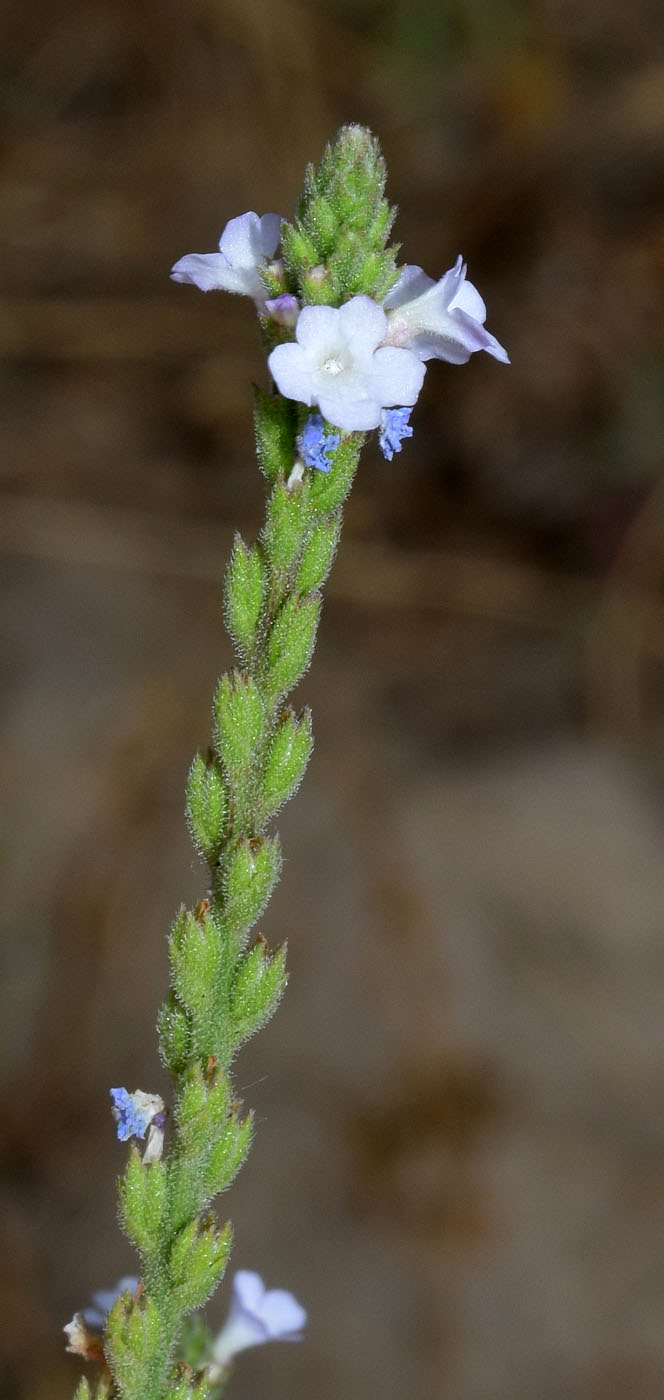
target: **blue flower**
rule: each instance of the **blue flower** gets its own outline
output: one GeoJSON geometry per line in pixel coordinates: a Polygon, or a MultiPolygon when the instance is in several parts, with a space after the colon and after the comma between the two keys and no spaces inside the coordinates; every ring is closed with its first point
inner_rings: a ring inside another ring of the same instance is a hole
{"type": "Polygon", "coordinates": [[[411,408],[396,408],[383,411],[381,417],[379,440],[380,449],[387,460],[392,460],[395,452],[401,452],[401,440],[413,436],[413,428],[408,424],[411,408]]]}
{"type": "Polygon", "coordinates": [[[148,1139],[143,1159],[145,1165],[160,1159],[163,1151],[164,1131],[166,1117],[165,1104],[159,1095],[150,1094],[137,1090],[130,1094],[124,1087],[110,1089],[114,1105],[112,1110],[117,1122],[117,1136],[120,1141],[125,1141],[132,1137],[144,1138],[147,1131],[148,1139]]]}
{"type": "Polygon", "coordinates": [[[300,455],[305,465],[316,469],[326,474],[330,471],[332,463],[330,454],[337,448],[340,440],[340,435],[336,433],[325,435],[325,421],[320,414],[314,414],[308,418],[298,439],[298,447],[300,455]]]}

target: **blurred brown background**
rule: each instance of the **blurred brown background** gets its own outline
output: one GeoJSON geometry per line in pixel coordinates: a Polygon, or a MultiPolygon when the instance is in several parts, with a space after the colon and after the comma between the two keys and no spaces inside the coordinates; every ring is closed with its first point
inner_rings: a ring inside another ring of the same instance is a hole
{"type": "MultiPolygon", "coordinates": [[[[108,1085],[159,1089],[153,1020],[167,974],[163,937],[176,904],[204,886],[181,819],[183,782],[192,751],[207,738],[211,685],[231,657],[220,623],[219,582],[233,527],[255,535],[263,502],[252,454],[248,380],[266,378],[250,303],[169,284],[169,265],[186,251],[213,249],[226,219],[247,209],[291,213],[304,168],[344,120],[368,121],[384,143],[404,258],[438,277],[462,250],[512,369],[479,355],[464,369],[432,363],[414,417],[415,435],[391,464],[366,451],[328,594],[317,659],[300,692],[313,705],[318,746],[303,789],[281,820],[286,874],[263,926],[271,941],[290,938],[291,989],[276,1019],[241,1057],[238,1083],[259,1124],[251,1160],[223,1205],[236,1224],[235,1261],[294,1291],[311,1310],[306,1344],[247,1353],[232,1384],[234,1397],[455,1400],[655,1400],[664,1390],[664,894],[661,742],[664,702],[661,272],[664,259],[664,33],[656,0],[328,0],[316,5],[287,0],[36,0],[7,5],[0,21],[4,113],[0,333],[3,408],[0,549],[3,580],[2,1059],[2,1394],[10,1400],[65,1400],[79,1372],[59,1330],[91,1292],[135,1266],[115,1223],[114,1180],[124,1159],[108,1114],[108,1085]]],[[[209,1310],[221,1321],[227,1286],[209,1310]]]]}

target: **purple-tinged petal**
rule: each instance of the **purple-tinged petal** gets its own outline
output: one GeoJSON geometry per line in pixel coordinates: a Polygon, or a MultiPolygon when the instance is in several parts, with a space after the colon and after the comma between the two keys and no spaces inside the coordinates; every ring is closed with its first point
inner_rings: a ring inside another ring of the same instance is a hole
{"type": "Polygon", "coordinates": [[[260,218],[253,210],[243,214],[232,219],[226,224],[219,242],[219,250],[226,258],[231,268],[235,269],[256,267],[272,257],[279,243],[281,218],[275,214],[269,214],[260,218]]]}
{"type": "Polygon", "coordinates": [[[184,256],[174,264],[170,274],[171,279],[180,283],[195,285],[202,291],[221,290],[237,291],[241,289],[228,283],[238,280],[229,267],[227,259],[220,253],[199,254],[194,253],[184,256]]]}
{"type": "Polygon", "coordinates": [[[413,265],[405,265],[401,270],[400,276],[381,304],[385,310],[398,308],[405,303],[419,297],[436,285],[434,281],[419,267],[413,265]]]}
{"type": "Polygon", "coordinates": [[[250,1270],[241,1270],[235,1276],[231,1303],[227,1321],[212,1345],[212,1363],[208,1368],[208,1376],[212,1381],[219,1379],[233,1357],[246,1348],[273,1340],[299,1340],[307,1320],[306,1311],[287,1290],[266,1290],[259,1275],[250,1270]]]}
{"type": "Polygon", "coordinates": [[[461,329],[456,327],[450,318],[449,333],[437,333],[433,331],[424,331],[414,336],[409,343],[409,347],[419,360],[424,362],[433,358],[442,360],[449,363],[459,365],[467,363],[473,351],[476,347],[467,345],[461,329]]]}
{"type": "Polygon", "coordinates": [[[477,321],[483,324],[486,319],[487,311],[485,303],[474,285],[465,279],[450,302],[450,311],[460,309],[477,321]]]}
{"type": "Polygon", "coordinates": [[[265,307],[271,320],[277,324],[290,329],[295,328],[300,314],[300,306],[296,297],[289,293],[283,293],[276,297],[266,300],[265,307]]]}

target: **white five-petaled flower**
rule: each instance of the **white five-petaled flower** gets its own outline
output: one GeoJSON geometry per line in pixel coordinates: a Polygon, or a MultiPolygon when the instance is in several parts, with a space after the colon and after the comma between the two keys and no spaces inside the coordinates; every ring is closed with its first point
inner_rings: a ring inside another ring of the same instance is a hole
{"type": "Polygon", "coordinates": [[[203,291],[222,290],[248,295],[261,304],[267,295],[260,277],[260,269],[265,268],[273,257],[280,239],[281,216],[271,213],[260,217],[252,210],[229,221],[222,232],[217,253],[185,255],[171,269],[171,278],[176,282],[193,284],[203,291]]]}
{"type": "Polygon", "coordinates": [[[307,1313],[290,1292],[280,1289],[266,1290],[259,1274],[248,1270],[239,1270],[234,1277],[232,1299],[227,1320],[212,1345],[212,1360],[207,1372],[210,1379],[217,1379],[236,1354],[247,1348],[273,1340],[300,1341],[307,1318],[307,1313]]]}
{"type": "Polygon", "coordinates": [[[286,397],[318,408],[328,422],[348,432],[370,430],[379,426],[382,409],[391,406],[412,406],[417,399],[424,377],[424,367],[416,355],[395,345],[381,345],[389,332],[386,314],[369,296],[355,296],[338,309],[327,306],[307,306],[300,312],[295,331],[296,341],[277,346],[268,357],[269,368],[280,392],[286,397]]]}
{"type": "Polygon", "coordinates": [[[484,350],[502,363],[509,363],[508,355],[496,338],[485,329],[486,305],[474,285],[466,280],[466,265],[459,256],[454,266],[436,283],[417,266],[407,265],[402,269],[400,277],[382,303],[388,319],[387,345],[407,347],[422,361],[437,358],[456,364],[466,363],[475,351],[484,350]]]}

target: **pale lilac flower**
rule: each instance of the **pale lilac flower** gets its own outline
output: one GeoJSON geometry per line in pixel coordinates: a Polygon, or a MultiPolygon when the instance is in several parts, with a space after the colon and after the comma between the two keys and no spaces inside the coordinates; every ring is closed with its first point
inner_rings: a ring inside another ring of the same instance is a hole
{"type": "Polygon", "coordinates": [[[396,451],[400,453],[402,440],[413,436],[413,428],[409,424],[410,409],[406,408],[385,409],[381,416],[379,439],[379,446],[385,458],[391,461],[396,451]]]}
{"type": "Polygon", "coordinates": [[[276,214],[268,214],[260,217],[252,210],[229,221],[222,232],[217,253],[191,254],[182,257],[173,267],[170,274],[173,281],[193,284],[203,291],[222,290],[248,295],[259,303],[263,303],[266,295],[259,269],[266,268],[279,243],[281,218],[276,214]]]}
{"type": "Polygon", "coordinates": [[[271,320],[277,324],[290,329],[295,328],[300,312],[300,304],[294,295],[285,292],[276,297],[265,301],[265,308],[271,320]]]}
{"type": "Polygon", "coordinates": [[[123,1276],[113,1288],[98,1290],[92,1294],[93,1306],[83,1309],[80,1314],[89,1328],[102,1330],[105,1324],[107,1316],[117,1299],[125,1292],[135,1294],[139,1285],[139,1279],[134,1276],[123,1276]]]}
{"type": "Polygon", "coordinates": [[[267,1290],[258,1274],[247,1269],[236,1272],[233,1283],[233,1294],[227,1320],[212,1345],[212,1363],[208,1369],[208,1377],[213,1380],[218,1378],[234,1356],[244,1349],[274,1340],[300,1341],[307,1318],[307,1313],[290,1292],[281,1289],[267,1290]]]}
{"type": "Polygon", "coordinates": [[[485,328],[486,306],[474,285],[466,280],[466,265],[459,256],[454,266],[437,283],[427,276],[420,267],[409,265],[404,267],[397,282],[382,302],[388,318],[387,345],[407,347],[423,361],[434,357],[456,364],[466,363],[474,351],[485,350],[502,363],[510,363],[506,351],[485,328]]]}
{"type": "Polygon", "coordinates": [[[110,1092],[113,1102],[113,1111],[117,1124],[117,1135],[120,1141],[125,1141],[132,1137],[144,1138],[147,1132],[148,1136],[146,1148],[142,1160],[145,1165],[159,1160],[162,1156],[166,1113],[164,1102],[161,1097],[138,1090],[131,1094],[124,1088],[112,1088],[110,1092]]]}
{"type": "Polygon", "coordinates": [[[381,345],[387,335],[388,325],[384,311],[368,296],[356,296],[337,309],[327,306],[307,306],[301,311],[295,331],[296,341],[277,346],[267,358],[270,370],[279,390],[284,396],[318,408],[328,422],[348,432],[367,430],[378,427],[382,409],[390,406],[415,404],[423,381],[424,367],[410,350],[381,345]]]}
{"type": "Polygon", "coordinates": [[[330,471],[332,463],[328,454],[332,452],[338,447],[340,439],[339,434],[331,433],[325,436],[325,421],[320,414],[314,414],[308,418],[297,440],[297,445],[300,457],[306,466],[316,469],[326,474],[330,471]]]}

